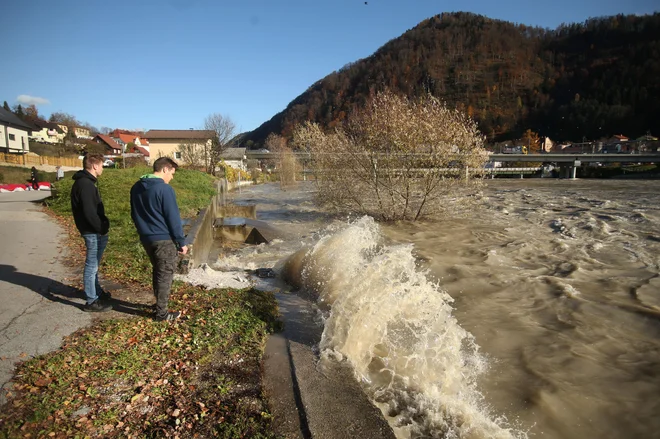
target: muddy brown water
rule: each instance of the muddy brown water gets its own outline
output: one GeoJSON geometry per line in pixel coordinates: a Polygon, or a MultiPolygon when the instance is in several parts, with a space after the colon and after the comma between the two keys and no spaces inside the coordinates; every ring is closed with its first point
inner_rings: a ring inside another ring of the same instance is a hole
{"type": "Polygon", "coordinates": [[[313,185],[304,183],[294,190],[283,191],[276,185],[256,186],[231,195],[235,203],[257,203],[258,218],[286,231],[292,239],[241,249],[217,262],[218,271],[272,267],[290,276],[317,301],[324,326],[320,361],[349,361],[367,393],[383,411],[399,437],[487,438],[494,437],[599,438],[651,438],[660,436],[660,181],[524,179],[490,180],[483,192],[483,203],[466,218],[452,218],[411,224],[379,225],[369,218],[336,218],[319,211],[312,202],[313,185]]]}

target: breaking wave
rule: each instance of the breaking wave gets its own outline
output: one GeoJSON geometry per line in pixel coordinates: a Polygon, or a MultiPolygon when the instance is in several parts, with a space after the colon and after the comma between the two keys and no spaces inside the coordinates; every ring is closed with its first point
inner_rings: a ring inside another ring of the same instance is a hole
{"type": "Polygon", "coordinates": [[[348,360],[367,393],[381,409],[399,437],[414,438],[501,438],[526,437],[525,433],[513,429],[504,417],[495,417],[489,410],[477,385],[477,379],[487,368],[487,363],[470,333],[461,328],[452,314],[452,298],[435,283],[429,280],[426,272],[417,266],[412,245],[388,245],[384,243],[378,225],[368,216],[338,227],[310,248],[302,250],[287,259],[282,269],[286,278],[314,298],[324,315],[324,329],[320,347],[322,361],[348,360]]]}

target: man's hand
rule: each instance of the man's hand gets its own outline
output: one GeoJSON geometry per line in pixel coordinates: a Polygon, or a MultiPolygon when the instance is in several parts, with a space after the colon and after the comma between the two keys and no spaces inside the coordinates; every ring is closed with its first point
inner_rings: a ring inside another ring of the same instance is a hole
{"type": "Polygon", "coordinates": [[[188,251],[188,246],[183,246],[178,252],[183,255],[186,255],[188,251]]]}

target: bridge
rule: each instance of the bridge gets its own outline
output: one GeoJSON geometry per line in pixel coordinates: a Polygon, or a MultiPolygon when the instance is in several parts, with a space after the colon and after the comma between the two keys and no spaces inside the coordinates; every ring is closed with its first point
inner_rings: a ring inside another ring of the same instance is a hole
{"type": "MultiPolygon", "coordinates": [[[[485,172],[490,175],[495,174],[521,174],[530,174],[542,170],[540,164],[557,164],[561,169],[566,178],[575,178],[577,167],[590,163],[660,163],[660,152],[636,152],[634,153],[548,153],[526,154],[489,154],[489,162],[512,163],[535,163],[531,166],[515,168],[486,167],[485,172]]],[[[247,150],[246,155],[247,159],[266,160],[276,160],[280,157],[278,153],[252,152],[247,150]]],[[[310,159],[311,155],[306,152],[293,152],[297,159],[303,161],[310,159]]]]}
{"type": "Polygon", "coordinates": [[[528,154],[492,154],[488,157],[490,162],[529,163],[555,164],[559,166],[561,173],[567,178],[576,178],[576,172],[578,167],[588,163],[660,163],[660,153],[656,152],[638,152],[634,153],[550,153],[528,154]]]}
{"type": "Polygon", "coordinates": [[[510,162],[555,163],[573,163],[577,162],[584,163],[660,163],[660,153],[656,152],[643,152],[634,154],[624,153],[616,153],[608,154],[598,153],[594,154],[590,153],[580,154],[553,153],[531,154],[491,154],[488,159],[492,162],[510,162]]]}

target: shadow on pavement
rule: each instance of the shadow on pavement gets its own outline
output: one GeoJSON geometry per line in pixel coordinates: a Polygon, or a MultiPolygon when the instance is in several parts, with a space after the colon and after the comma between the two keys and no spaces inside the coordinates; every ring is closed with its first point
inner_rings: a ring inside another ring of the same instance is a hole
{"type": "MultiPolygon", "coordinates": [[[[84,291],[49,278],[41,276],[18,271],[16,267],[10,265],[0,264],[0,280],[9,283],[29,289],[39,294],[49,300],[78,308],[82,310],[85,296],[84,291]],[[70,299],[83,299],[82,303],[70,299]]],[[[139,316],[150,316],[151,314],[143,304],[136,304],[113,298],[109,302],[113,307],[114,311],[127,314],[139,316]]]]}

